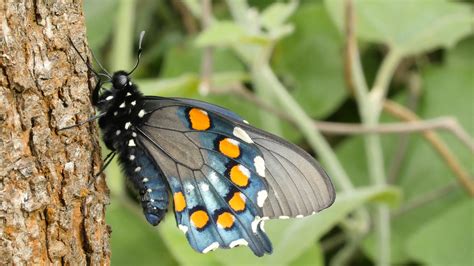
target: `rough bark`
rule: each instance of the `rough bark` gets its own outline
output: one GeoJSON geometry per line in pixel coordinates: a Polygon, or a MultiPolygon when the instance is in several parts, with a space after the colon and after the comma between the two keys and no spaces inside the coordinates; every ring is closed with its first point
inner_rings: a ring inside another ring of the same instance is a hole
{"type": "Polygon", "coordinates": [[[93,79],[68,40],[68,35],[86,56],[85,27],[82,11],[82,1],[0,0],[1,40],[0,67],[0,265],[47,264],[70,264],[74,265],[95,264],[109,264],[109,229],[105,223],[105,206],[108,202],[108,192],[103,178],[98,178],[90,188],[88,182],[101,166],[100,149],[97,137],[97,127],[95,122],[61,132],[57,129],[88,119],[93,113],[90,98],[93,79]]]}

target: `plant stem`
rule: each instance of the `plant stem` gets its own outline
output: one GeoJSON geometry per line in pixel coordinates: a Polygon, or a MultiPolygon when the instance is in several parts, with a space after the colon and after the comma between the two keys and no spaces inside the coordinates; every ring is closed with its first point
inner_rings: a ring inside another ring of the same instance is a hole
{"type": "MultiPolygon", "coordinates": [[[[363,124],[369,127],[376,127],[379,122],[380,113],[387,93],[390,81],[397,66],[401,59],[401,57],[395,50],[391,50],[383,62],[377,74],[373,88],[368,95],[368,99],[359,102],[359,106],[363,124]]],[[[377,264],[381,266],[390,265],[390,211],[387,205],[381,204],[377,206],[375,214],[375,231],[379,248],[377,264]]],[[[373,184],[380,185],[386,185],[387,181],[384,166],[383,153],[379,135],[377,134],[370,134],[365,137],[365,145],[367,154],[369,174],[373,184]]]]}
{"type": "Polygon", "coordinates": [[[111,68],[115,70],[123,70],[130,69],[133,65],[133,50],[132,52],[133,46],[134,35],[133,33],[135,5],[135,0],[121,0],[118,5],[117,16],[114,33],[114,37],[111,54],[110,61],[111,68]]]}

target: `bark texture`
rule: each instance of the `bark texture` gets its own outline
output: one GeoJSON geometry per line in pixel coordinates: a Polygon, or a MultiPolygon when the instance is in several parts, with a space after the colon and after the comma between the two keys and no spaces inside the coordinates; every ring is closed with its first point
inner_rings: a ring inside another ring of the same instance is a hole
{"type": "Polygon", "coordinates": [[[109,264],[109,229],[105,222],[105,206],[108,202],[108,192],[103,178],[98,178],[90,188],[88,183],[94,172],[98,172],[101,165],[100,150],[96,123],[91,123],[64,131],[58,129],[87,119],[93,115],[90,98],[93,79],[68,40],[68,35],[84,55],[88,55],[85,40],[85,27],[81,1],[65,0],[0,0],[1,38],[0,67],[0,265],[47,264],[97,265],[109,264]]]}

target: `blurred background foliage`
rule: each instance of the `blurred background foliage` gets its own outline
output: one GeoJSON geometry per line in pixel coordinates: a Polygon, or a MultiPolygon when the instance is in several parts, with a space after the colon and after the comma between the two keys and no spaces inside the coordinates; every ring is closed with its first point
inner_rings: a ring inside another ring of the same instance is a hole
{"type": "MultiPolygon", "coordinates": [[[[386,174],[381,184],[370,178],[371,164],[363,136],[347,134],[343,136],[326,133],[325,137],[333,149],[326,150],[316,135],[308,134],[306,117],[316,120],[346,123],[366,122],[359,114],[364,107],[354,98],[345,81],[344,0],[306,0],[298,1],[245,0],[212,1],[212,22],[209,28],[203,29],[201,22],[203,0],[104,0],[100,1],[84,0],[89,46],[108,70],[130,69],[134,63],[139,31],[146,30],[141,65],[134,74],[134,80],[146,95],[175,96],[202,99],[231,109],[254,125],[282,136],[299,145],[312,154],[318,154],[334,179],[338,192],[336,204],[317,215],[299,220],[269,221],[267,230],[274,246],[274,255],[257,258],[246,248],[220,250],[204,255],[194,252],[176,226],[172,213],[156,229],[146,223],[140,208],[126,192],[119,168],[114,164],[107,169],[107,181],[111,190],[112,203],[107,210],[107,221],[112,227],[112,265],[319,265],[344,263],[365,265],[384,264],[384,258],[396,265],[474,265],[474,206],[472,198],[457,180],[457,176],[429,142],[418,133],[409,135],[383,134],[378,146],[383,154],[382,167],[386,174]],[[211,92],[203,91],[201,76],[203,51],[208,45],[214,45],[211,92]],[[385,222],[390,226],[390,238],[380,239],[374,229],[377,214],[373,202],[390,206],[390,215],[385,222]],[[289,115],[292,123],[273,112],[263,108],[261,102],[289,115]],[[383,255],[383,247],[388,247],[390,254],[383,255]],[[243,84],[245,93],[239,92],[239,84],[243,84]],[[337,160],[327,160],[334,152],[337,160]]],[[[389,99],[411,110],[423,119],[451,116],[472,136],[474,132],[474,67],[473,6],[469,3],[436,0],[410,1],[382,1],[360,0],[353,3],[356,21],[356,33],[364,78],[370,85],[383,75],[390,81],[389,99]],[[392,62],[393,74],[379,71],[392,62]]],[[[442,140],[455,156],[454,160],[466,170],[470,177],[474,171],[473,151],[448,132],[438,132],[442,140]]],[[[399,118],[388,112],[382,112],[380,123],[399,122],[399,118]]]]}

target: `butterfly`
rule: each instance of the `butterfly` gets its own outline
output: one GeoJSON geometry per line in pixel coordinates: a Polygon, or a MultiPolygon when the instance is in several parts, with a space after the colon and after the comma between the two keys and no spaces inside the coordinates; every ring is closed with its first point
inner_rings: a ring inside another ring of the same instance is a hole
{"type": "MultiPolygon", "coordinates": [[[[142,32],[140,39],[136,66],[130,71],[117,71],[111,75],[99,64],[104,73],[98,73],[80,56],[97,77],[105,75],[112,88],[103,88],[104,81],[99,80],[92,94],[92,102],[100,114],[85,122],[98,119],[105,145],[112,151],[106,158],[105,168],[116,154],[129,185],[138,192],[145,219],[152,225],[158,225],[165,215],[169,206],[173,209],[178,227],[185,235],[190,245],[198,252],[205,253],[220,248],[232,248],[243,245],[249,247],[257,257],[272,252],[272,245],[264,230],[264,221],[270,219],[299,218],[314,214],[330,206],[335,201],[335,190],[328,175],[313,157],[300,148],[277,136],[251,126],[236,114],[224,108],[208,103],[191,99],[144,96],[131,79],[131,75],[138,66],[141,52],[142,32]]],[[[70,40],[79,56],[79,51],[70,40]]]]}

